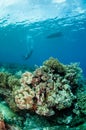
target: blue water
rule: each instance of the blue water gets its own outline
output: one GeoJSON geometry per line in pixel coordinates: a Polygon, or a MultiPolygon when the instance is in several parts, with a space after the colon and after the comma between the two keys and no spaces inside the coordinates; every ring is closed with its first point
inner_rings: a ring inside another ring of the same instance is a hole
{"type": "Polygon", "coordinates": [[[86,4],[85,0],[54,0],[42,0],[44,1],[36,0],[5,0],[5,3],[1,0],[0,5],[0,62],[3,63],[16,63],[23,64],[31,66],[38,65],[42,65],[43,61],[47,59],[52,56],[53,57],[58,58],[62,63],[67,64],[71,63],[72,62],[79,62],[81,67],[83,70],[84,75],[86,75],[86,4]],[[59,33],[59,31],[63,35],[54,37],[50,38],[46,37],[52,34],[59,33]]]}

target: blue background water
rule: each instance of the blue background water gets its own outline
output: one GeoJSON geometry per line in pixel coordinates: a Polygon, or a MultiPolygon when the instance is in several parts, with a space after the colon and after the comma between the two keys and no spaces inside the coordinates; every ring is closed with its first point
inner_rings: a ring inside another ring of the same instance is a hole
{"type": "Polygon", "coordinates": [[[40,2],[40,0],[5,0],[1,0],[0,5],[0,62],[4,63],[8,62],[9,63],[13,63],[26,64],[30,66],[38,65],[42,65],[42,62],[52,56],[59,59],[62,63],[67,64],[71,62],[80,62],[80,66],[81,66],[83,70],[85,75],[86,75],[86,4],[85,0],[54,0],[44,0],[40,2]],[[62,36],[58,36],[55,38],[47,38],[50,34],[57,33],[57,32],[61,32],[62,36]],[[25,55],[27,55],[29,50],[30,50],[32,46],[33,52],[30,57],[26,60],[24,59],[25,55]]]}

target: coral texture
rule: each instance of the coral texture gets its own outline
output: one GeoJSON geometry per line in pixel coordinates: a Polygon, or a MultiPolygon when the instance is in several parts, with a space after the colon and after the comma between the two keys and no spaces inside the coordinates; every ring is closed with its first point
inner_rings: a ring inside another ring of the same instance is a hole
{"type": "Polygon", "coordinates": [[[79,95],[77,100],[78,104],[79,107],[81,112],[86,115],[86,93],[81,94],[79,95]]]}
{"type": "Polygon", "coordinates": [[[15,111],[19,110],[18,109],[18,108],[15,103],[14,100],[14,91],[18,88],[20,88],[20,83],[18,78],[17,78],[13,75],[7,72],[0,72],[0,98],[1,96],[3,100],[4,100],[9,104],[10,108],[11,108],[15,111]]]}
{"type": "Polygon", "coordinates": [[[81,75],[82,71],[77,64],[64,65],[60,63],[57,59],[51,58],[50,59],[44,62],[43,66],[40,67],[36,69],[33,73],[29,72],[25,72],[22,76],[20,80],[21,86],[21,88],[15,91],[15,101],[19,109],[26,109],[35,111],[37,114],[46,116],[50,116],[55,114],[55,110],[59,110],[58,111],[68,108],[72,105],[73,101],[76,97],[74,95],[72,91],[72,89],[77,87],[78,85],[79,79],[81,75]]]}

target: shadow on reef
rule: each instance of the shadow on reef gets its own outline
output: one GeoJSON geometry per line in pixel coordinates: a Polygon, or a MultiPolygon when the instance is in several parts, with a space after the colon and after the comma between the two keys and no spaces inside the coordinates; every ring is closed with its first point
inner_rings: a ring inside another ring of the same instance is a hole
{"type": "Polygon", "coordinates": [[[37,68],[33,71],[32,72],[27,70],[23,71],[23,73],[15,72],[17,73],[13,74],[9,72],[1,71],[0,74],[0,128],[3,128],[3,130],[8,130],[6,129],[13,130],[27,130],[36,129],[40,130],[44,128],[45,130],[52,129],[58,129],[57,128],[62,130],[62,126],[65,130],[67,129],[71,129],[78,128],[76,129],[84,128],[86,125],[81,124],[85,123],[86,117],[86,82],[82,74],[82,70],[77,63],[73,63],[69,65],[65,65],[61,63],[56,59],[52,57],[50,58],[44,62],[42,66],[37,68]]]}

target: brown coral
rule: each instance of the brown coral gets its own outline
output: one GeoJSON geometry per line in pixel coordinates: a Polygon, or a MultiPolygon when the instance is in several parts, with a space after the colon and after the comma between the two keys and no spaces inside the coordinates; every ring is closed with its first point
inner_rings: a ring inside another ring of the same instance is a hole
{"type": "Polygon", "coordinates": [[[34,102],[33,101],[34,95],[34,91],[32,91],[32,89],[28,86],[22,86],[19,91],[18,89],[15,93],[16,97],[15,95],[15,101],[17,105],[20,109],[32,109],[34,102]]]}
{"type": "Polygon", "coordinates": [[[6,130],[5,124],[4,121],[0,120],[0,130],[6,130]]]}
{"type": "Polygon", "coordinates": [[[0,130],[6,130],[6,129],[3,117],[2,113],[0,113],[0,130]]]}

